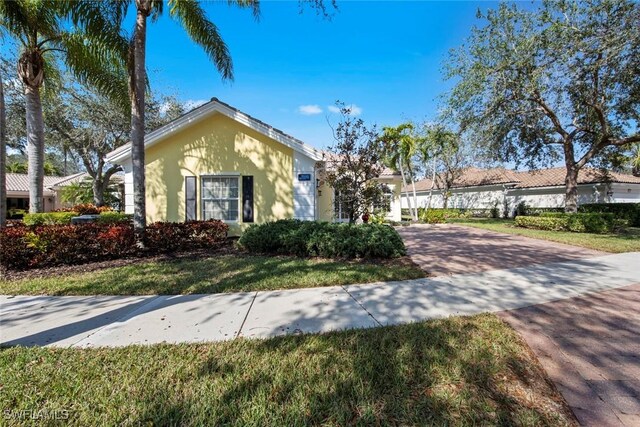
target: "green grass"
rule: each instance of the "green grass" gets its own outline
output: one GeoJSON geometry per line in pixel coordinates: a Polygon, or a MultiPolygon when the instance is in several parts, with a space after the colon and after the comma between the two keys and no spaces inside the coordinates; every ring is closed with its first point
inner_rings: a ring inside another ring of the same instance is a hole
{"type": "Polygon", "coordinates": [[[91,272],[14,280],[0,280],[0,294],[57,295],[133,295],[211,293],[316,287],[380,281],[412,279],[424,277],[425,273],[417,267],[400,261],[390,261],[380,264],[373,263],[307,259],[288,257],[224,255],[207,258],[146,262],[126,266],[109,268],[91,272]]]}
{"type": "Polygon", "coordinates": [[[571,232],[553,231],[530,229],[515,227],[512,220],[479,218],[481,219],[458,219],[447,221],[453,223],[485,229],[498,232],[521,235],[528,237],[552,241],[607,252],[616,253],[640,251],[640,229],[636,228],[629,228],[623,232],[610,234],[579,233],[571,232]]]}
{"type": "MultiPolygon", "coordinates": [[[[563,402],[545,379],[543,371],[516,333],[492,314],[465,318],[452,318],[408,325],[316,335],[282,337],[268,340],[239,340],[222,343],[187,345],[134,346],[112,349],[0,348],[0,405],[6,418],[33,410],[45,415],[67,410],[65,425],[182,425],[280,426],[413,425],[419,426],[472,425],[572,425],[572,418],[563,402]]],[[[41,424],[28,418],[23,424],[41,424]]]]}

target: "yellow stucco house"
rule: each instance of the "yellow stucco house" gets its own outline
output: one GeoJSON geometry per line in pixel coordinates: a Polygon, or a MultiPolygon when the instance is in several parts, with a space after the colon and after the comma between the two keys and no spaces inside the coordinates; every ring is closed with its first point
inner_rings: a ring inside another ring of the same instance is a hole
{"type": "MultiPolygon", "coordinates": [[[[229,224],[231,234],[238,234],[250,224],[289,218],[308,220],[336,221],[341,219],[341,210],[330,187],[322,182],[321,171],[324,165],[322,152],[299,140],[214,98],[212,100],[145,136],[146,205],[148,222],[220,219],[229,224]]],[[[121,165],[125,172],[125,212],[133,213],[133,183],[131,165],[131,145],[127,144],[111,152],[106,158],[108,162],[121,165]]],[[[398,174],[386,169],[380,178],[390,189],[391,208],[388,214],[389,220],[400,221],[400,179],[398,174]]]]}

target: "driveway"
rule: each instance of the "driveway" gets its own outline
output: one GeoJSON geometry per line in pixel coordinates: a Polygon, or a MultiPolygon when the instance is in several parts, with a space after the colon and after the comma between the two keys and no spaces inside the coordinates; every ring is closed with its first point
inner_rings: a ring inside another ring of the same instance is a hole
{"type": "Polygon", "coordinates": [[[528,343],[582,425],[598,427],[615,426],[640,427],[640,283],[629,286],[500,313],[500,316],[513,326],[528,343]]]}
{"type": "Polygon", "coordinates": [[[437,276],[467,273],[475,273],[488,270],[515,268],[595,257],[605,255],[605,253],[573,246],[515,235],[499,233],[486,230],[450,224],[440,225],[414,225],[396,228],[404,241],[410,258],[430,275],[437,276]]]}

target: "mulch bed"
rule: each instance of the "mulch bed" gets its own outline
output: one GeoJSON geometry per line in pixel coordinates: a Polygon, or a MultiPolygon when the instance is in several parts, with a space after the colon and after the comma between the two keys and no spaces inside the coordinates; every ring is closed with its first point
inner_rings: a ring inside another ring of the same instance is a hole
{"type": "Polygon", "coordinates": [[[122,258],[75,265],[64,265],[19,271],[2,269],[0,272],[0,279],[5,280],[13,280],[30,279],[54,276],[59,276],[96,271],[108,268],[119,267],[143,263],[160,261],[191,260],[208,258],[213,256],[228,255],[234,255],[242,253],[235,244],[237,239],[229,239],[223,246],[213,249],[206,249],[184,250],[162,254],[153,254],[133,256],[122,258]]]}

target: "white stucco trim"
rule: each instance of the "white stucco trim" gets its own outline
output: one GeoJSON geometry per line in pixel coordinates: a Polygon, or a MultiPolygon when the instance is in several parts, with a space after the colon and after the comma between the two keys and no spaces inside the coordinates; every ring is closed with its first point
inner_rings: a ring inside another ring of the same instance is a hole
{"type": "MultiPolygon", "coordinates": [[[[147,134],[145,138],[145,149],[154,145],[188,126],[198,122],[214,114],[222,114],[292,149],[296,152],[303,154],[316,161],[321,160],[322,156],[321,152],[312,147],[265,124],[248,115],[228,106],[214,98],[209,103],[197,108],[177,119],[147,134]]],[[[111,152],[106,156],[105,160],[110,163],[120,164],[131,157],[131,143],[128,143],[111,152]]]]}

